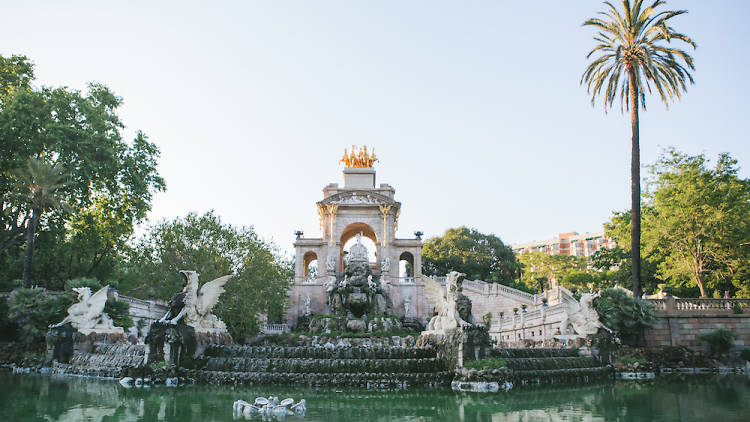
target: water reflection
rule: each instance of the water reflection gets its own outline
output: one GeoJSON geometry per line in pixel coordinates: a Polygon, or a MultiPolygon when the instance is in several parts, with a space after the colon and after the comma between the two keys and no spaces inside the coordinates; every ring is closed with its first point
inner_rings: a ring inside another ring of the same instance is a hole
{"type": "Polygon", "coordinates": [[[608,420],[631,421],[653,420],[664,421],[692,421],[707,420],[742,421],[750,411],[750,379],[745,377],[687,378],[683,380],[657,380],[643,383],[619,382],[561,387],[513,390],[507,393],[479,394],[455,393],[447,389],[429,390],[381,391],[317,389],[312,388],[187,386],[176,388],[157,387],[128,389],[111,380],[19,375],[0,373],[0,421],[84,421],[99,422],[122,421],[233,421],[232,404],[237,398],[252,402],[256,396],[307,399],[307,413],[303,419],[290,414],[286,421],[457,421],[474,422],[497,421],[580,421],[599,421],[608,420]]]}

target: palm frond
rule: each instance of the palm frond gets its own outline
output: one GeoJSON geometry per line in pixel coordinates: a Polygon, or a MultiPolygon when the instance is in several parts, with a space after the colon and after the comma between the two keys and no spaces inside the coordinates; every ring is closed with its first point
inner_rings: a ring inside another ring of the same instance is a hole
{"type": "Polygon", "coordinates": [[[692,73],[695,69],[693,58],[685,50],[673,47],[673,42],[682,42],[696,49],[696,43],[689,37],[674,30],[670,23],[673,18],[685,14],[687,10],[658,10],[666,1],[656,0],[645,6],[643,0],[621,0],[620,9],[608,0],[604,2],[605,8],[594,18],[586,20],[583,25],[598,29],[594,39],[597,44],[586,55],[587,60],[591,60],[582,74],[580,85],[585,84],[591,97],[591,104],[595,105],[596,97],[603,96],[605,112],[611,107],[619,95],[622,112],[629,108],[627,97],[630,93],[629,83],[632,73],[636,90],[635,94],[642,107],[646,106],[646,93],[656,93],[667,107],[671,101],[679,100],[687,89],[687,85],[695,83],[692,73]]]}

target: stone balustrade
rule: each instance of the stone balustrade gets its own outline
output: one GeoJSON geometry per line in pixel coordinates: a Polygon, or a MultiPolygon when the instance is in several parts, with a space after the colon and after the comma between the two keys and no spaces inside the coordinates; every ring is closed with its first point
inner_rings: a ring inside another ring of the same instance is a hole
{"type": "Polygon", "coordinates": [[[670,296],[663,299],[645,299],[653,304],[656,310],[658,315],[670,315],[701,314],[705,315],[720,314],[731,314],[735,313],[737,309],[744,312],[750,307],[750,299],[723,299],[701,298],[677,298],[670,296]]]}
{"type": "Polygon", "coordinates": [[[286,333],[290,331],[288,324],[285,323],[281,324],[263,324],[260,331],[264,334],[281,334],[286,333]]]}

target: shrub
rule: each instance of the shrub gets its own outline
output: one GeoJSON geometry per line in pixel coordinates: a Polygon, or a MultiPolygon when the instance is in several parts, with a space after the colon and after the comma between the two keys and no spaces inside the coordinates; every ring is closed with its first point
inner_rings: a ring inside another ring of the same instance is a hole
{"type": "Polygon", "coordinates": [[[476,369],[480,370],[486,368],[493,369],[498,368],[502,368],[506,366],[506,361],[502,358],[487,358],[483,359],[464,362],[464,367],[471,369],[476,369]]]}
{"type": "Polygon", "coordinates": [[[104,310],[105,313],[112,319],[115,326],[121,327],[126,330],[134,325],[134,323],[129,313],[130,306],[128,302],[122,301],[112,298],[107,300],[104,310]]]}
{"type": "Polygon", "coordinates": [[[66,282],[66,290],[70,291],[74,288],[79,288],[86,287],[90,288],[92,294],[94,293],[103,287],[100,281],[95,278],[90,278],[82,277],[80,278],[72,279],[66,282]]]}
{"type": "Polygon", "coordinates": [[[740,351],[740,356],[743,360],[750,361],[750,349],[744,349],[740,351]]]}
{"type": "Polygon", "coordinates": [[[733,343],[738,337],[737,333],[731,330],[721,328],[699,336],[699,339],[708,345],[710,354],[715,355],[722,355],[727,353],[733,345],[733,343]]]}
{"type": "Polygon", "coordinates": [[[617,333],[624,344],[637,345],[643,343],[643,330],[656,320],[655,309],[649,302],[632,296],[622,289],[609,288],[603,291],[600,297],[596,298],[593,305],[603,324],[617,333]]]}
{"type": "Polygon", "coordinates": [[[8,318],[9,310],[7,300],[5,297],[0,297],[0,341],[9,341],[15,339],[16,327],[8,318]]]}
{"type": "Polygon", "coordinates": [[[620,362],[624,364],[631,364],[638,363],[639,365],[643,365],[647,363],[648,361],[644,358],[637,358],[626,355],[624,355],[619,358],[620,362]]]}
{"type": "Polygon", "coordinates": [[[491,312],[487,312],[487,313],[483,315],[483,322],[484,324],[487,328],[489,330],[491,324],[491,320],[492,316],[491,312]]]}
{"type": "Polygon", "coordinates": [[[42,289],[36,288],[26,289],[22,288],[17,290],[8,305],[8,318],[17,328],[19,338],[28,343],[43,341],[47,332],[49,325],[62,321],[67,314],[67,309],[73,302],[72,295],[64,294],[54,297],[47,296],[42,289]]]}

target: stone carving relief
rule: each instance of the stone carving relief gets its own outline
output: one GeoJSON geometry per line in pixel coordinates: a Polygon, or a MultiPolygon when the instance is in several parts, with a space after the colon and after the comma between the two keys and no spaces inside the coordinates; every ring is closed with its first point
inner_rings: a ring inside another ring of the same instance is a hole
{"type": "Polygon", "coordinates": [[[326,260],[326,269],[329,275],[334,274],[336,271],[336,259],[333,255],[329,255],[326,260]]]}
{"type": "Polygon", "coordinates": [[[303,300],[302,313],[303,316],[308,316],[312,314],[311,307],[311,299],[309,295],[305,295],[303,300]]]}
{"type": "Polygon", "coordinates": [[[381,261],[381,273],[385,274],[386,272],[387,274],[390,270],[390,258],[386,256],[381,261]]]}

